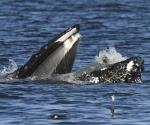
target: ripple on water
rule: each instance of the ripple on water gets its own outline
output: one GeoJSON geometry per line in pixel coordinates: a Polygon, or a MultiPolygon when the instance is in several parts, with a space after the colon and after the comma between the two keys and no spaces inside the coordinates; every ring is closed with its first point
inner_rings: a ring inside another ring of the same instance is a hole
{"type": "Polygon", "coordinates": [[[97,84],[80,85],[52,84],[48,81],[44,82],[16,81],[0,82],[0,120],[2,125],[14,125],[18,124],[25,125],[31,124],[34,125],[65,124],[63,125],[77,124],[81,125],[85,124],[90,125],[101,124],[106,125],[110,124],[117,125],[123,124],[130,125],[142,125],[149,124],[150,112],[149,100],[150,90],[149,84],[150,82],[150,65],[149,61],[150,59],[149,52],[150,46],[149,42],[150,30],[149,26],[150,10],[149,11],[150,1],[132,0],[107,0],[103,1],[97,0],[92,1],[88,0],[77,1],[73,0],[69,1],[41,0],[34,1],[2,0],[0,2],[0,51],[0,69],[9,65],[8,59],[12,59],[19,65],[21,65],[27,61],[33,53],[45,43],[58,33],[67,27],[75,23],[81,24],[81,32],[82,36],[76,58],[74,69],[82,68],[93,62],[95,57],[102,50],[114,46],[118,52],[126,56],[141,55],[145,61],[145,70],[142,75],[143,84],[97,84]],[[112,96],[114,96],[116,100],[112,101],[112,96]]]}

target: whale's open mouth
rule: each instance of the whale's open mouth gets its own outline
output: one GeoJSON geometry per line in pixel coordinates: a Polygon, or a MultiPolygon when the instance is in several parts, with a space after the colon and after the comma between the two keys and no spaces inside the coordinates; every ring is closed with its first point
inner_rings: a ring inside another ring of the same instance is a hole
{"type": "MultiPolygon", "coordinates": [[[[8,76],[19,79],[30,77],[34,79],[34,80],[43,79],[49,79],[53,78],[59,81],[59,80],[66,81],[75,81],[75,80],[83,82],[100,83],[141,83],[141,72],[143,71],[144,63],[143,59],[140,57],[138,57],[124,58],[118,62],[114,62],[110,61],[115,59],[108,60],[108,56],[105,53],[102,59],[102,63],[98,63],[98,65],[95,65],[86,69],[81,70],[77,71],[71,73],[71,72],[75,57],[79,39],[80,39],[79,26],[80,25],[74,25],[69,28],[57,36],[41,48],[37,53],[33,54],[28,62],[19,68],[13,73],[8,75],[8,76]],[[68,78],[71,78],[71,80],[68,80],[68,78]]],[[[115,52],[114,50],[110,52],[115,52]]]]}
{"type": "Polygon", "coordinates": [[[67,73],[71,72],[72,67],[75,57],[77,47],[79,39],[80,39],[79,26],[78,24],[72,26],[63,32],[61,33],[45,45],[35,54],[33,54],[29,61],[24,65],[17,69],[15,73],[13,75],[14,78],[25,78],[31,76],[41,77],[44,76],[48,76],[54,73],[60,74],[67,73]]]}

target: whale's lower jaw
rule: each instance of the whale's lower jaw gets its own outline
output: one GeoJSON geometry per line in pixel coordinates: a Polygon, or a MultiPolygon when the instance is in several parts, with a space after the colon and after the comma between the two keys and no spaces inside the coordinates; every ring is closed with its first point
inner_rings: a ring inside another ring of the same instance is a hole
{"type": "Polygon", "coordinates": [[[143,67],[144,62],[142,58],[138,57],[132,57],[124,61],[114,64],[102,69],[98,69],[94,71],[88,72],[88,73],[83,71],[83,73],[79,76],[78,74],[76,78],[77,79],[81,81],[95,83],[140,83],[142,82],[141,77],[141,72],[142,72],[144,68],[143,67]]]}
{"type": "Polygon", "coordinates": [[[13,78],[21,79],[29,77],[37,77],[39,78],[45,76],[43,77],[49,76],[55,73],[62,74],[71,72],[73,64],[75,57],[77,47],[79,39],[80,39],[79,26],[78,24],[72,26],[63,32],[61,33],[45,45],[35,54],[33,54],[27,63],[22,66],[15,71],[12,75],[13,75],[13,78]]]}

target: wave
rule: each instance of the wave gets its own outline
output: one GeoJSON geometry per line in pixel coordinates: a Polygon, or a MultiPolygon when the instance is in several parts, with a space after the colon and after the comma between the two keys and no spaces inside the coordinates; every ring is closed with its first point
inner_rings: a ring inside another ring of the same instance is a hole
{"type": "Polygon", "coordinates": [[[0,77],[1,79],[5,78],[6,79],[5,77],[9,74],[13,73],[14,71],[18,69],[18,67],[16,63],[13,59],[9,59],[9,63],[8,66],[3,66],[3,67],[0,71],[0,77]]]}

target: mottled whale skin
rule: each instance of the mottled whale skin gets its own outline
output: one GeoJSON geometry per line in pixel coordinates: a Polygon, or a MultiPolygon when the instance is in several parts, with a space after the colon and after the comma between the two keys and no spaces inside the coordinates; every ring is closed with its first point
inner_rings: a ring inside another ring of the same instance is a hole
{"type": "MultiPolygon", "coordinates": [[[[72,26],[57,36],[41,48],[37,53],[33,54],[29,60],[29,61],[19,68],[12,74],[10,75],[14,78],[19,79],[29,78],[28,77],[34,78],[34,80],[44,80],[61,81],[75,83],[77,82],[82,83],[136,83],[141,83],[141,72],[143,71],[144,67],[144,60],[140,57],[132,57],[120,62],[113,64],[109,65],[105,65],[105,67],[101,67],[101,65],[97,63],[91,67],[91,66],[85,68],[78,71],[71,72],[75,57],[77,48],[79,41],[80,37],[79,30],[79,25],[77,24],[72,26]]],[[[106,59],[104,62],[107,61],[106,59]]]]}
{"type": "Polygon", "coordinates": [[[93,69],[86,72],[87,71],[82,71],[82,73],[75,73],[76,80],[77,79],[78,79],[82,81],[85,81],[93,83],[141,83],[141,73],[144,69],[144,60],[140,57],[133,57],[129,58],[124,61],[119,62],[111,65],[109,65],[104,68],[98,68],[98,66],[93,69]]]}

